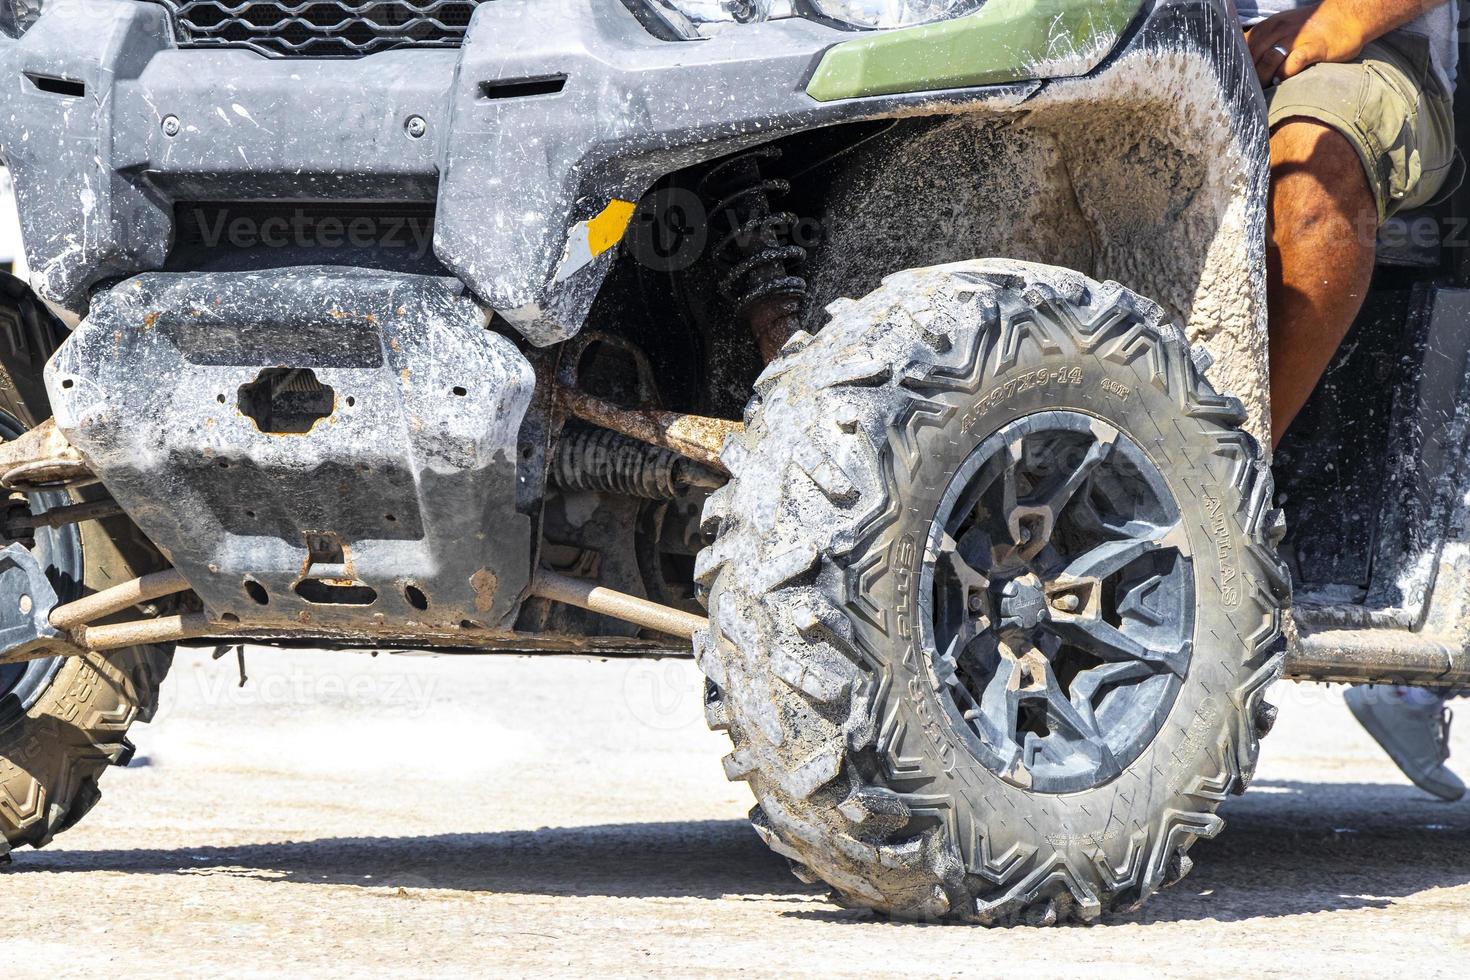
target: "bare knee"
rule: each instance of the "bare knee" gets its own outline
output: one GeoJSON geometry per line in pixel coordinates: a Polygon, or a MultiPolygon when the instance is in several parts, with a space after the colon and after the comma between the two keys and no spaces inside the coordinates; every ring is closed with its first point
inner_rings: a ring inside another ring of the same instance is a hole
{"type": "Polygon", "coordinates": [[[1273,243],[1279,246],[1299,242],[1317,248],[1331,245],[1371,249],[1377,229],[1377,207],[1360,157],[1350,142],[1337,131],[1318,122],[1302,119],[1285,121],[1271,136],[1271,219],[1273,243]],[[1336,241],[1320,241],[1325,236],[1336,241]]]}

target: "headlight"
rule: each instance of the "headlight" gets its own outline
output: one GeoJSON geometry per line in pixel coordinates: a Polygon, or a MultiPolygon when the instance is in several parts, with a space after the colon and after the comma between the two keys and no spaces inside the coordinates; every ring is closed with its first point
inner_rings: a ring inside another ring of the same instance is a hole
{"type": "Polygon", "coordinates": [[[643,0],[647,7],[673,32],[686,39],[709,37],[733,26],[797,17],[836,22],[846,26],[864,29],[884,29],[910,26],[954,18],[975,11],[985,0],[643,0]]]}
{"type": "Polygon", "coordinates": [[[12,38],[18,38],[28,30],[40,16],[43,0],[0,0],[0,32],[12,38]]]}
{"type": "Polygon", "coordinates": [[[954,18],[972,12],[980,7],[984,0],[811,0],[812,6],[822,16],[851,26],[874,29],[884,29],[910,26],[954,18]]]}

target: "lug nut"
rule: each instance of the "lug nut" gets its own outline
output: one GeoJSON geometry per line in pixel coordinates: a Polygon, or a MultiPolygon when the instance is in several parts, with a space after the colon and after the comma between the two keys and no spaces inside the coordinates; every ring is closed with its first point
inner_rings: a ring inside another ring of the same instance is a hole
{"type": "Polygon", "coordinates": [[[967,604],[968,610],[973,613],[978,613],[982,607],[982,601],[981,597],[978,593],[970,595],[967,604]]]}
{"type": "Polygon", "coordinates": [[[409,117],[405,124],[405,129],[410,138],[417,139],[421,138],[426,134],[428,126],[426,120],[417,114],[409,117]]]}
{"type": "Polygon", "coordinates": [[[162,120],[162,130],[165,136],[170,137],[175,137],[181,132],[181,124],[179,118],[175,115],[170,114],[162,120]]]}
{"type": "Polygon", "coordinates": [[[1065,594],[1055,597],[1052,601],[1053,608],[1059,611],[1070,613],[1076,611],[1080,604],[1079,598],[1074,594],[1065,594]]]}

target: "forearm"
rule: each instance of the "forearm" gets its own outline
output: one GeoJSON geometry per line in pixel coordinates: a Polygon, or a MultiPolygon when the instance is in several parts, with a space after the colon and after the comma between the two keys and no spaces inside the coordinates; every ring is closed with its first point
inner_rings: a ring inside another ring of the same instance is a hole
{"type": "Polygon", "coordinates": [[[1325,62],[1348,62],[1359,56],[1365,46],[1421,15],[1442,5],[1447,0],[1324,0],[1318,5],[1291,9],[1268,18],[1250,29],[1246,37],[1261,84],[1270,85],[1292,77],[1314,64],[1325,62]]]}
{"type": "Polygon", "coordinates": [[[1322,12],[1332,14],[1335,22],[1350,26],[1359,44],[1367,44],[1408,23],[1424,13],[1442,4],[1445,0],[1324,0],[1320,5],[1322,12]]]}

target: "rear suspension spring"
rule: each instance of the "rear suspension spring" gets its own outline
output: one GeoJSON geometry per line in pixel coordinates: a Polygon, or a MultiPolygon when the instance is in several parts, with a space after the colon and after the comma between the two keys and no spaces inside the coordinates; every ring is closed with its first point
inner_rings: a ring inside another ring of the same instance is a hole
{"type": "Polygon", "coordinates": [[[563,430],[551,463],[551,481],[564,490],[605,492],[652,500],[674,500],[695,487],[714,488],[724,481],[705,467],[665,449],[652,446],[605,429],[570,427],[563,430]]]}

